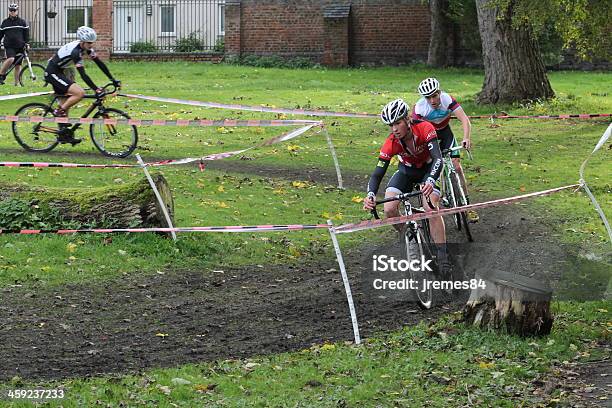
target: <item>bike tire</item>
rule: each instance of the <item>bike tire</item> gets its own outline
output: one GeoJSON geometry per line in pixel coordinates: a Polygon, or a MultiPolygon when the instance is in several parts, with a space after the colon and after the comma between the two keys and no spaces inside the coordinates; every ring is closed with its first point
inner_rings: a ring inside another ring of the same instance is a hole
{"type": "MultiPolygon", "coordinates": [[[[48,152],[54,149],[58,144],[57,135],[57,131],[36,131],[42,122],[32,123],[34,122],[12,122],[12,131],[15,138],[19,145],[27,151],[31,152],[40,153],[48,152]],[[25,137],[32,133],[33,136],[31,141],[25,137]],[[41,139],[41,134],[44,135],[41,139]]],[[[41,116],[43,117],[48,115],[53,116],[51,106],[41,103],[28,103],[19,108],[14,115],[19,116],[41,116]]]]}
{"type": "Polygon", "coordinates": [[[22,65],[21,71],[19,75],[19,82],[21,86],[30,89],[40,89],[46,84],[45,77],[45,67],[39,64],[31,64],[32,74],[27,66],[28,65],[22,65]],[[30,75],[33,74],[34,76],[30,75]]]}
{"type": "MultiPolygon", "coordinates": [[[[456,213],[454,217],[457,217],[462,228],[457,228],[463,231],[466,237],[469,242],[473,242],[473,237],[470,228],[469,223],[466,212],[456,213]]],[[[467,200],[464,193],[462,188],[460,188],[460,182],[457,174],[453,173],[454,177],[451,178],[452,183],[452,187],[456,194],[458,198],[458,202],[459,206],[467,205],[467,200]]]]}
{"type": "MultiPolygon", "coordinates": [[[[407,261],[427,259],[432,259],[430,252],[427,257],[429,245],[426,241],[428,232],[422,230],[422,223],[418,223],[417,231],[412,230],[407,223],[405,233],[403,237],[403,245],[407,261]]],[[[410,278],[417,283],[417,289],[414,291],[416,296],[418,306],[422,309],[426,310],[432,308],[434,304],[434,292],[429,284],[424,292],[422,289],[424,282],[433,280],[433,275],[428,271],[414,271],[410,268],[410,278]]],[[[406,211],[402,209],[403,215],[406,215],[406,211]]],[[[428,220],[421,220],[426,222],[428,220]]]]}
{"type": "MultiPolygon", "coordinates": [[[[91,124],[89,129],[91,138],[94,145],[102,154],[108,157],[121,158],[126,158],[136,149],[138,141],[138,131],[136,126],[123,124],[111,125],[105,125],[91,124]],[[125,140],[116,137],[118,127],[125,135],[125,140]]],[[[106,108],[103,112],[99,111],[93,117],[97,119],[112,118],[113,116],[118,119],[130,119],[130,116],[121,110],[113,108],[106,108]]]]}

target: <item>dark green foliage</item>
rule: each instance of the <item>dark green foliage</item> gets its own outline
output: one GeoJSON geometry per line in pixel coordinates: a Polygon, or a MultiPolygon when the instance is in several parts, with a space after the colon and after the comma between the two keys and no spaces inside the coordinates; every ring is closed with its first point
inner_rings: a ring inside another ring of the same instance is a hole
{"type": "Polygon", "coordinates": [[[151,42],[136,42],[130,45],[130,52],[135,53],[153,53],[157,52],[157,47],[151,42]]]}
{"type": "Polygon", "coordinates": [[[229,57],[225,59],[225,63],[236,65],[242,65],[266,68],[291,68],[295,69],[300,68],[318,68],[320,65],[313,62],[311,59],[303,57],[289,58],[284,58],[277,56],[262,56],[250,55],[242,58],[234,57],[229,57]]]}
{"type": "Polygon", "coordinates": [[[187,37],[181,38],[176,40],[175,47],[175,52],[186,52],[184,53],[190,52],[201,51],[205,49],[205,45],[197,36],[195,32],[193,32],[187,37]]]}

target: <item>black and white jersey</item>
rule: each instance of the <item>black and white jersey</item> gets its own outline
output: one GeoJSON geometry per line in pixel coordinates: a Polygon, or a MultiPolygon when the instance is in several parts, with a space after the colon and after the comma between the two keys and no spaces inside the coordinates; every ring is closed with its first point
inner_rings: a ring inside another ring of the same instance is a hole
{"type": "Polygon", "coordinates": [[[26,21],[18,17],[13,18],[9,17],[4,20],[0,25],[0,40],[3,40],[5,48],[9,48],[22,49],[29,40],[29,26],[26,21]]]}
{"type": "Polygon", "coordinates": [[[55,72],[68,67],[73,64],[78,68],[83,66],[83,59],[84,55],[89,55],[92,59],[97,57],[93,49],[89,50],[82,49],[80,45],[81,41],[76,40],[61,47],[53,56],[49,61],[47,68],[47,72],[55,72]]]}

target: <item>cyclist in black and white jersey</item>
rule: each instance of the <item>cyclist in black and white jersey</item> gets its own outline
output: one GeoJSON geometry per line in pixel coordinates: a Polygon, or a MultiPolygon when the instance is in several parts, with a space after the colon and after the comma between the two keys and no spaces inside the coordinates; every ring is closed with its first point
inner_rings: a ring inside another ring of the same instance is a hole
{"type": "MultiPolygon", "coordinates": [[[[6,58],[0,69],[0,84],[3,84],[6,78],[6,74],[18,53],[23,53],[24,48],[29,47],[29,26],[27,22],[18,16],[18,5],[15,3],[9,3],[9,17],[4,20],[0,25],[0,41],[3,41],[5,50],[6,58]]],[[[18,78],[21,70],[21,65],[16,65],[14,70],[15,78],[15,85],[17,86],[19,82],[18,78]]]]}
{"type": "MultiPolygon", "coordinates": [[[[97,38],[96,32],[91,28],[84,26],[78,28],[77,33],[78,40],[66,44],[59,49],[48,62],[45,72],[45,80],[50,83],[57,94],[68,96],[62,100],[58,108],[53,111],[54,115],[60,117],[66,117],[70,108],[82,100],[85,95],[85,91],[66,74],[65,70],[74,65],[85,83],[93,90],[97,93],[102,92],[88,75],[85,71],[83,59],[85,55],[89,56],[116,87],[120,87],[120,81],[114,79],[107,67],[97,56],[93,48],[93,44],[97,38]]],[[[79,138],[67,141],[75,144],[80,142],[79,138]]]]}

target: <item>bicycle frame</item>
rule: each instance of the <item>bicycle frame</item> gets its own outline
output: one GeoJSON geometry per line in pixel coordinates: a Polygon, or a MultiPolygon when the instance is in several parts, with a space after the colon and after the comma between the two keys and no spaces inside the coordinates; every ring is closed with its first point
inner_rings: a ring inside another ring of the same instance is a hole
{"type": "Polygon", "coordinates": [[[14,60],[9,68],[5,74],[8,78],[9,73],[13,71],[13,70],[17,65],[21,65],[24,59],[26,60],[26,61],[31,74],[32,73],[31,62],[25,49],[22,53],[18,53],[14,58],[14,60]]]}
{"type": "MultiPolygon", "coordinates": [[[[82,99],[95,99],[93,103],[88,107],[86,112],[80,117],[83,118],[89,117],[89,115],[96,110],[104,112],[105,108],[103,104],[104,98],[110,93],[104,93],[100,95],[85,95],[82,99]]],[[[58,133],[58,129],[44,127],[41,122],[35,129],[35,131],[42,129],[56,133],[58,133]]],[[[60,98],[67,97],[64,95],[55,95],[49,106],[51,110],[53,106],[60,98]]],[[[70,132],[74,132],[79,129],[82,125],[81,123],[77,123],[67,128],[70,132]]]]}
{"type": "MultiPolygon", "coordinates": [[[[455,192],[452,187],[452,182],[451,177],[455,176],[459,182],[457,183],[458,185],[460,196],[465,197],[465,191],[463,190],[463,186],[460,180],[459,175],[455,168],[454,164],[452,162],[451,153],[458,150],[465,149],[461,146],[457,146],[452,148],[446,149],[442,152],[443,156],[443,174],[442,178],[443,182],[443,191],[449,191],[453,202],[453,206],[465,205],[468,203],[458,203],[457,197],[455,196],[455,192]]],[[[466,149],[470,158],[471,160],[471,153],[466,149]]]]}

